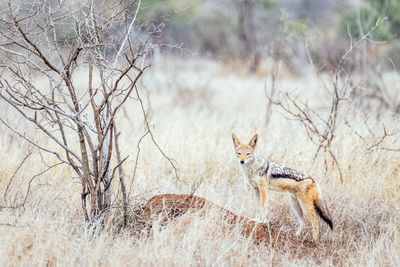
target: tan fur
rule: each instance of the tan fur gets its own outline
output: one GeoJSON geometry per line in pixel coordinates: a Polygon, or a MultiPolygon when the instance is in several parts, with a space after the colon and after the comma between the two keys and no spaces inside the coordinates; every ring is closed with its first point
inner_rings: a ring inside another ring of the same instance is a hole
{"type": "Polygon", "coordinates": [[[264,179],[260,179],[258,190],[261,197],[261,205],[263,216],[267,217],[266,216],[267,212],[266,200],[267,194],[267,184],[265,180],[264,179]]]}
{"type": "Polygon", "coordinates": [[[332,222],[327,208],[320,192],[319,188],[312,178],[297,171],[267,160],[259,156],[254,152],[257,145],[258,135],[254,135],[247,144],[243,144],[233,132],[232,137],[236,154],[239,160],[239,165],[247,183],[254,188],[261,199],[260,205],[262,212],[263,220],[265,220],[267,215],[267,194],[268,190],[286,193],[290,194],[291,206],[299,221],[300,225],[299,229],[297,233],[300,234],[305,218],[313,225],[313,239],[317,241],[319,233],[319,223],[317,219],[317,213],[332,229],[332,222]]]}

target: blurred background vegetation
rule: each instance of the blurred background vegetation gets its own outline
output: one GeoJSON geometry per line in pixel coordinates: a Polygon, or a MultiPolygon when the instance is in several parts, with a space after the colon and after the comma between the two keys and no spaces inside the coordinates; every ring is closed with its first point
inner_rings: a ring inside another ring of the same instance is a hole
{"type": "Polygon", "coordinates": [[[347,65],[348,69],[354,71],[362,70],[366,60],[374,64],[380,64],[384,67],[389,68],[397,67],[399,61],[400,5],[400,0],[357,0],[340,0],[334,1],[324,0],[167,0],[143,0],[141,4],[141,10],[139,14],[139,21],[141,25],[151,28],[162,23],[163,29],[161,37],[158,41],[158,47],[165,52],[195,54],[227,62],[240,60],[250,72],[257,71],[262,61],[268,58],[278,57],[283,61],[294,71],[311,59],[319,70],[334,69],[344,52],[348,49],[351,39],[355,41],[366,33],[380,21],[379,25],[368,38],[367,45],[362,47],[359,53],[354,53],[352,58],[347,65]]]}
{"type": "MultiPolygon", "coordinates": [[[[358,48],[347,61],[346,70],[365,72],[365,65],[372,65],[388,69],[399,68],[400,32],[400,0],[233,0],[136,0],[124,0],[131,4],[132,13],[135,13],[138,3],[140,7],[137,18],[137,34],[155,32],[152,42],[155,52],[170,53],[184,55],[198,55],[227,63],[240,62],[248,72],[258,72],[262,62],[271,58],[284,62],[292,72],[301,74],[301,66],[312,61],[319,71],[334,70],[341,57],[349,47],[350,42],[355,42],[364,35],[379,22],[379,26],[368,36],[367,43],[358,48]]],[[[56,26],[60,28],[60,34],[57,38],[69,46],[74,39],[74,24],[56,26]]],[[[27,11],[45,1],[18,0],[19,5],[25,3],[27,11]]],[[[107,5],[112,6],[118,0],[95,0],[95,4],[101,6],[107,5]]],[[[110,35],[122,25],[113,25],[110,35]]]]}

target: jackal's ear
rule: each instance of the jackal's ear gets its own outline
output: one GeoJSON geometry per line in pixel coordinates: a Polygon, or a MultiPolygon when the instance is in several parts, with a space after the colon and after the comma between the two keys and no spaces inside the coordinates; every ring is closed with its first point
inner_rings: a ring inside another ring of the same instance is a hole
{"type": "Polygon", "coordinates": [[[237,137],[235,133],[232,132],[232,136],[234,147],[236,148],[240,145],[242,144],[238,137],[237,137]]]}
{"type": "Polygon", "coordinates": [[[251,139],[248,144],[248,145],[254,149],[257,145],[258,135],[259,134],[255,134],[251,139]]]}

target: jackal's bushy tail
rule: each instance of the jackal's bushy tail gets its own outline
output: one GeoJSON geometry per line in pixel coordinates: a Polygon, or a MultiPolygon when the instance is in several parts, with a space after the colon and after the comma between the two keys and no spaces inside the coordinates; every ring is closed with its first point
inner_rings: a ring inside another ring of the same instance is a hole
{"type": "Polygon", "coordinates": [[[329,210],[328,210],[325,202],[322,198],[321,194],[320,193],[318,199],[315,200],[315,207],[318,214],[329,226],[331,229],[332,231],[333,229],[333,224],[329,210]]]}

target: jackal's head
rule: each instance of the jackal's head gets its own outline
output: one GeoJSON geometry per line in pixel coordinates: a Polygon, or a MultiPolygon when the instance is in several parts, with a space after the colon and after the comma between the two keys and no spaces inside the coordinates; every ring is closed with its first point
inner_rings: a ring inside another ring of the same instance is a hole
{"type": "Polygon", "coordinates": [[[238,137],[233,133],[232,132],[232,137],[235,151],[241,165],[247,165],[253,163],[255,157],[255,153],[254,153],[257,143],[258,138],[258,134],[256,134],[252,137],[248,143],[249,144],[242,144],[238,137]]]}

